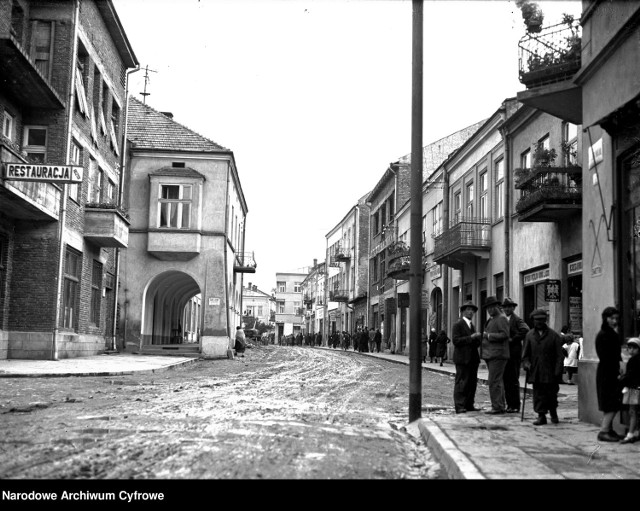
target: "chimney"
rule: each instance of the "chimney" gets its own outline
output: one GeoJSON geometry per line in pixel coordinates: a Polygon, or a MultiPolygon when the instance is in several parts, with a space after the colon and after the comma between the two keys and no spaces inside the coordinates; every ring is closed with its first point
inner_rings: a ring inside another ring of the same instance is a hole
{"type": "Polygon", "coordinates": [[[252,286],[253,291],[257,291],[257,285],[253,285],[253,288],[252,286]]]}
{"type": "Polygon", "coordinates": [[[317,264],[317,258],[314,258],[313,261],[313,267],[316,268],[317,264]]]}
{"type": "Polygon", "coordinates": [[[247,289],[251,290],[252,288],[252,283],[250,282],[248,282],[247,287],[247,289]]]}
{"type": "Polygon", "coordinates": [[[170,112],[159,112],[162,114],[171,119],[173,119],[173,114],[170,112]]]}

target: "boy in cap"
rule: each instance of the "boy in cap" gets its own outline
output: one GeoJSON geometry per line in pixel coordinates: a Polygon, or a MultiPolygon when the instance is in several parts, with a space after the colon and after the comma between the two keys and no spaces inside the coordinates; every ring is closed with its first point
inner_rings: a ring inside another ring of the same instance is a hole
{"type": "Polygon", "coordinates": [[[559,420],[557,415],[559,383],[562,377],[564,357],[562,351],[562,340],[559,334],[547,325],[548,311],[539,308],[534,310],[530,316],[533,321],[533,327],[526,335],[522,354],[523,366],[527,372],[528,382],[533,384],[533,403],[534,411],[538,414],[538,418],[533,422],[534,426],[547,424],[546,413],[549,412],[552,423],[557,424],[559,420]]]}
{"type": "Polygon", "coordinates": [[[529,329],[526,323],[514,311],[518,304],[507,296],[502,303],[503,310],[508,320],[510,332],[509,347],[509,359],[506,365],[503,378],[507,409],[507,413],[518,413],[520,410],[520,385],[519,381],[521,364],[522,348],[522,343],[529,329]]]}
{"type": "Polygon", "coordinates": [[[474,405],[475,395],[477,387],[477,373],[480,361],[478,350],[481,340],[481,334],[477,332],[472,321],[473,315],[479,308],[471,302],[467,301],[460,306],[461,318],[452,325],[452,342],[454,346],[453,359],[456,370],[454,389],[454,404],[456,413],[465,413],[469,411],[479,411],[474,405]]]}

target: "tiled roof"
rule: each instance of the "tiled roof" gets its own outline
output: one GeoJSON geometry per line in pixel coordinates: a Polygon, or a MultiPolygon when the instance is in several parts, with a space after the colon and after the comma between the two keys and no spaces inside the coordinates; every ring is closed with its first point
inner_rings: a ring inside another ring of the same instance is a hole
{"type": "Polygon", "coordinates": [[[205,179],[205,176],[193,169],[188,167],[170,167],[166,166],[149,173],[149,175],[174,176],[205,179]]]}
{"type": "Polygon", "coordinates": [[[152,149],[187,152],[229,152],[230,150],[206,138],[175,121],[170,117],[152,108],[133,97],[129,97],[129,114],[127,132],[127,137],[135,149],[152,149]]]}

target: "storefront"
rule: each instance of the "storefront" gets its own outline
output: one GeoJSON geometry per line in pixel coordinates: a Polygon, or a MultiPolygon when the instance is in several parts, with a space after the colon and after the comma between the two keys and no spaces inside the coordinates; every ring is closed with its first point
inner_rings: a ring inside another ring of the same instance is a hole
{"type": "Polygon", "coordinates": [[[549,311],[549,305],[545,298],[545,285],[550,273],[549,266],[544,268],[540,268],[530,272],[523,274],[523,318],[531,328],[532,326],[530,315],[533,310],[540,308],[549,311]]]}
{"type": "Polygon", "coordinates": [[[567,262],[567,291],[568,321],[562,324],[568,324],[570,332],[582,336],[583,334],[583,320],[582,276],[582,259],[567,262]]]}

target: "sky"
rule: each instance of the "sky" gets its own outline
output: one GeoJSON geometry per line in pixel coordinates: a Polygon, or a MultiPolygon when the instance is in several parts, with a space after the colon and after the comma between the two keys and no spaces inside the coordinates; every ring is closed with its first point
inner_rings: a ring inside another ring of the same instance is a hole
{"type": "MultiPolygon", "coordinates": [[[[129,93],[158,111],[171,112],[175,121],[233,152],[247,206],[245,249],[256,254],[257,272],[244,277],[268,294],[276,285],[276,272],[306,272],[315,259],[325,261],[326,236],[361,198],[375,186],[390,163],[411,152],[412,6],[411,0],[112,0],[141,68],[130,76],[129,93]]],[[[520,10],[512,0],[424,0],[423,107],[423,147],[491,116],[505,99],[524,89],[518,80],[518,40],[526,33],[520,10]]],[[[537,1],[545,15],[544,26],[559,22],[564,12],[580,17],[581,1],[537,1]]]]}

